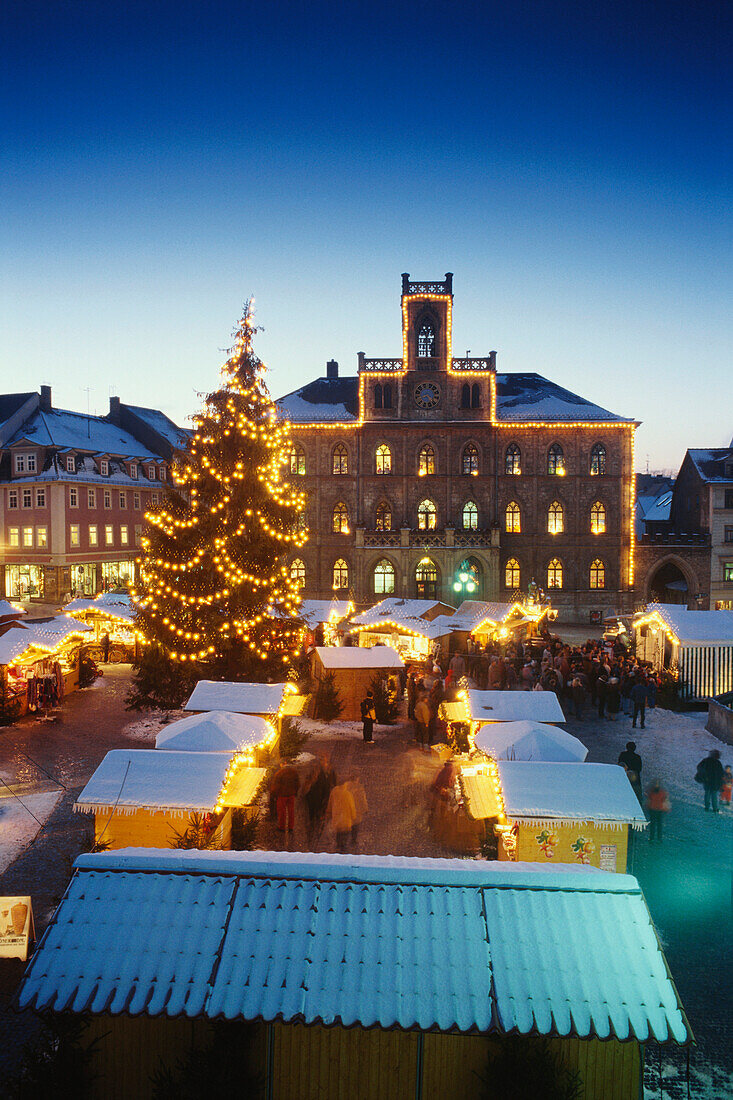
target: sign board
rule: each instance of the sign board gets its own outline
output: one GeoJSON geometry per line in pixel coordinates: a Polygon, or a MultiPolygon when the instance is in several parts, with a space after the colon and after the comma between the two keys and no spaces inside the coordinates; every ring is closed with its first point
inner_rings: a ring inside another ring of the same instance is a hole
{"type": "Polygon", "coordinates": [[[615,872],[617,871],[617,845],[607,845],[601,844],[599,852],[599,866],[601,870],[615,872]]]}
{"type": "Polygon", "coordinates": [[[599,610],[591,610],[589,614],[590,622],[592,624],[600,624],[602,621],[602,612],[599,610]]]}
{"type": "Polygon", "coordinates": [[[28,958],[29,945],[35,937],[35,933],[31,901],[31,897],[1,897],[0,902],[0,958],[19,958],[24,961],[28,958]]]}

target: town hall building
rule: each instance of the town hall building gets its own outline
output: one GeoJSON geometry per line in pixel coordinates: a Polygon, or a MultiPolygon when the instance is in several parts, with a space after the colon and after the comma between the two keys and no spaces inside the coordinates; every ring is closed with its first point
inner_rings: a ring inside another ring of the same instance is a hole
{"type": "Polygon", "coordinates": [[[291,423],[293,445],[288,458],[289,474],[307,493],[309,541],[290,565],[308,598],[347,593],[360,604],[390,595],[441,600],[455,605],[466,598],[506,601],[525,593],[533,579],[567,621],[589,622],[633,609],[634,563],[634,420],[618,416],[534,373],[498,373],[495,352],[476,358],[454,358],[452,347],[453,303],[452,273],[443,280],[423,282],[402,274],[402,355],[394,358],[369,358],[360,351],[356,376],[340,377],[337,362],[328,361],[325,374],[278,400],[278,412],[291,423]]]}

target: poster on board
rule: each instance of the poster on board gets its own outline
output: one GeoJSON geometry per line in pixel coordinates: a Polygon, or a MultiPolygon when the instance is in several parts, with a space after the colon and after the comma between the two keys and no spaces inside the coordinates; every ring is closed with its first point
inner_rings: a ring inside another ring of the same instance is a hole
{"type": "Polygon", "coordinates": [[[35,936],[34,924],[30,897],[1,897],[0,902],[0,958],[19,958],[23,961],[27,960],[29,947],[35,936]]]}
{"type": "Polygon", "coordinates": [[[599,854],[599,865],[601,870],[617,872],[617,845],[613,844],[601,844],[599,854]]]}

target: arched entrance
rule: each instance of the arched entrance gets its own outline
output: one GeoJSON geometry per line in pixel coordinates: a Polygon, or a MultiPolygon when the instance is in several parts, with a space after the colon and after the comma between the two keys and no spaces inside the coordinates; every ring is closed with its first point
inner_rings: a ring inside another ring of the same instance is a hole
{"type": "Polygon", "coordinates": [[[668,604],[681,604],[686,606],[690,597],[687,577],[681,568],[671,559],[663,563],[651,574],[648,584],[648,592],[649,602],[656,602],[668,604]]]}
{"type": "Polygon", "coordinates": [[[429,557],[425,557],[418,564],[415,575],[416,589],[416,597],[419,599],[437,599],[438,581],[438,573],[436,565],[429,557]]]}

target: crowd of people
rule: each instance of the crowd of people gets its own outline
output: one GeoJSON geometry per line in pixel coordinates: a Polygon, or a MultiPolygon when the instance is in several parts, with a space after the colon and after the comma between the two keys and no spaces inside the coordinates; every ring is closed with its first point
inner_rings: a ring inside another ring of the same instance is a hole
{"type": "Polygon", "coordinates": [[[270,784],[270,814],[276,818],[278,831],[291,833],[295,828],[296,802],[301,800],[309,848],[316,851],[326,825],[333,830],[337,852],[358,852],[360,825],[369,809],[363,782],[355,772],[340,784],[327,754],[323,752],[310,762],[303,778],[295,764],[286,760],[282,761],[270,784]]]}

